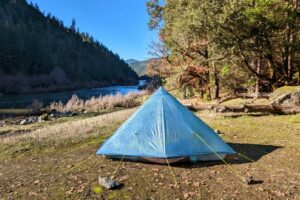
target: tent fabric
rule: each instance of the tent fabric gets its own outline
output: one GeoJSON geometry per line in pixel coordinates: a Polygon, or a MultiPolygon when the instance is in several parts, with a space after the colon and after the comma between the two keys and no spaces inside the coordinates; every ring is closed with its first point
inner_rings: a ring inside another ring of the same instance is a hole
{"type": "Polygon", "coordinates": [[[199,156],[207,156],[208,160],[217,160],[215,153],[222,155],[237,153],[230,147],[207,125],[184,106],[174,97],[168,92],[164,88],[160,87],[128,120],[119,127],[113,135],[101,146],[97,152],[98,155],[105,155],[111,157],[123,157],[125,156],[130,158],[141,157],[168,158],[180,157],[184,156],[192,159],[197,160],[199,156]],[[211,148],[201,141],[195,134],[198,134],[211,148]]]}

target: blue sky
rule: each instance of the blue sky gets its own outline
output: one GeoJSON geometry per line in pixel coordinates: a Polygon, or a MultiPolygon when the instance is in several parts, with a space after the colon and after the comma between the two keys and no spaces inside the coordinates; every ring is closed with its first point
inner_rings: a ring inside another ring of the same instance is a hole
{"type": "Polygon", "coordinates": [[[65,25],[69,26],[74,17],[81,32],[87,32],[114,52],[119,54],[121,58],[126,59],[124,60],[131,59],[143,60],[149,58],[148,52],[150,49],[150,43],[157,40],[157,33],[148,29],[147,23],[149,18],[147,14],[145,4],[146,0],[28,0],[34,3],[37,3],[41,11],[43,11],[47,14],[49,12],[63,21],[65,25]]]}

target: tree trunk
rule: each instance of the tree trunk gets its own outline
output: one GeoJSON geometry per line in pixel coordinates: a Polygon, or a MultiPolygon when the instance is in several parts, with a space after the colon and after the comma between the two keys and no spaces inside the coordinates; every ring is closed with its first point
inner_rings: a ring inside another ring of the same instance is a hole
{"type": "Polygon", "coordinates": [[[206,77],[207,75],[207,79],[205,80],[207,80],[206,87],[207,100],[211,100],[211,95],[210,80],[210,74],[208,70],[206,77]]]}
{"type": "MultiPolygon", "coordinates": [[[[260,80],[257,76],[256,81],[256,83],[255,92],[257,96],[259,95],[260,91],[260,80]]],[[[261,68],[261,58],[259,58],[257,65],[257,69],[256,70],[258,74],[260,74],[261,68]]]]}
{"type": "Polygon", "coordinates": [[[291,45],[292,43],[293,37],[291,33],[290,23],[289,25],[288,23],[287,28],[287,40],[288,46],[286,52],[287,50],[286,55],[287,53],[286,62],[287,69],[286,74],[286,85],[289,85],[291,79],[292,73],[292,57],[291,52],[292,54],[292,49],[291,45]]]}
{"type": "MultiPolygon", "coordinates": [[[[207,71],[206,76],[206,92],[205,90],[208,100],[211,100],[211,96],[210,81],[210,71],[209,62],[207,60],[206,62],[207,71]]],[[[209,53],[207,49],[205,52],[205,56],[206,60],[210,59],[209,58],[209,53]]]]}
{"type": "MultiPolygon", "coordinates": [[[[291,28],[291,24],[289,23],[287,27],[288,41],[288,52],[287,65],[288,69],[287,74],[287,81],[289,85],[292,80],[293,76],[293,62],[292,64],[293,56],[293,52],[292,45],[294,45],[295,37],[295,36],[292,32],[291,28]]],[[[299,0],[293,0],[293,7],[292,12],[296,15],[297,15],[298,1],[299,0]]]]}
{"type": "MultiPolygon", "coordinates": [[[[290,83],[292,79],[293,73],[292,74],[293,68],[292,61],[292,57],[291,53],[289,53],[288,60],[288,82],[290,83]]],[[[291,47],[290,48],[291,50],[291,47]]]]}
{"type": "Polygon", "coordinates": [[[217,69],[214,62],[212,64],[214,73],[214,77],[215,91],[214,97],[215,99],[219,99],[219,90],[220,92],[219,78],[218,74],[217,69]]]}
{"type": "Polygon", "coordinates": [[[202,100],[204,97],[204,93],[203,84],[201,78],[199,78],[199,92],[202,100]]]}
{"type": "Polygon", "coordinates": [[[300,87],[300,64],[298,67],[298,84],[300,87]]]}
{"type": "MultiPolygon", "coordinates": [[[[293,11],[297,13],[298,11],[298,0],[294,0],[293,3],[294,4],[293,11]]],[[[300,65],[298,64],[299,65],[298,68],[298,85],[300,85],[300,65]]]]}

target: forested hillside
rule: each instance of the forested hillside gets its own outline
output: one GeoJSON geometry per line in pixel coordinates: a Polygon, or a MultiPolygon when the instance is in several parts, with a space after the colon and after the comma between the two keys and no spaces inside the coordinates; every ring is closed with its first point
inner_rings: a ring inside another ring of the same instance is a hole
{"type": "Polygon", "coordinates": [[[221,1],[217,0],[206,1],[202,0],[148,0],[147,9],[150,16],[149,27],[153,29],[158,29],[160,34],[161,42],[155,45],[154,49],[161,59],[159,76],[165,77],[169,88],[192,89],[208,99],[212,97],[218,98],[220,91],[245,91],[268,92],[285,85],[300,85],[300,0],[225,0],[221,1]]]}
{"type": "Polygon", "coordinates": [[[36,5],[30,5],[24,0],[0,0],[0,75],[1,79],[0,86],[0,93],[21,93],[54,90],[59,90],[83,87],[96,87],[117,84],[132,84],[136,83],[138,76],[118,55],[114,53],[87,33],[82,33],[77,29],[75,19],[70,27],[66,27],[63,22],[50,14],[46,15],[42,13],[36,5]]]}
{"type": "Polygon", "coordinates": [[[135,60],[133,59],[129,59],[131,60],[127,60],[126,63],[140,76],[146,75],[145,74],[146,69],[148,61],[149,60],[141,61],[135,60]]]}

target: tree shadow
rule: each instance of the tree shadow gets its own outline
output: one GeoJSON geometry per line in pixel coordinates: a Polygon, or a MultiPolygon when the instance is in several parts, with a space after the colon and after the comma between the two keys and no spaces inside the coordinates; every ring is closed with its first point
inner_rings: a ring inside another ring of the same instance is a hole
{"type": "MultiPolygon", "coordinates": [[[[280,148],[282,148],[282,146],[267,145],[257,144],[234,143],[233,143],[227,143],[229,146],[233,148],[236,152],[241,154],[251,159],[252,160],[250,160],[238,155],[233,156],[229,156],[229,158],[225,158],[226,162],[230,164],[239,164],[250,163],[254,161],[258,161],[260,159],[264,156],[280,148]]],[[[209,167],[217,165],[224,165],[224,161],[218,160],[220,161],[200,161],[196,163],[181,163],[175,164],[172,166],[176,167],[191,168],[205,167],[209,167]]]]}

